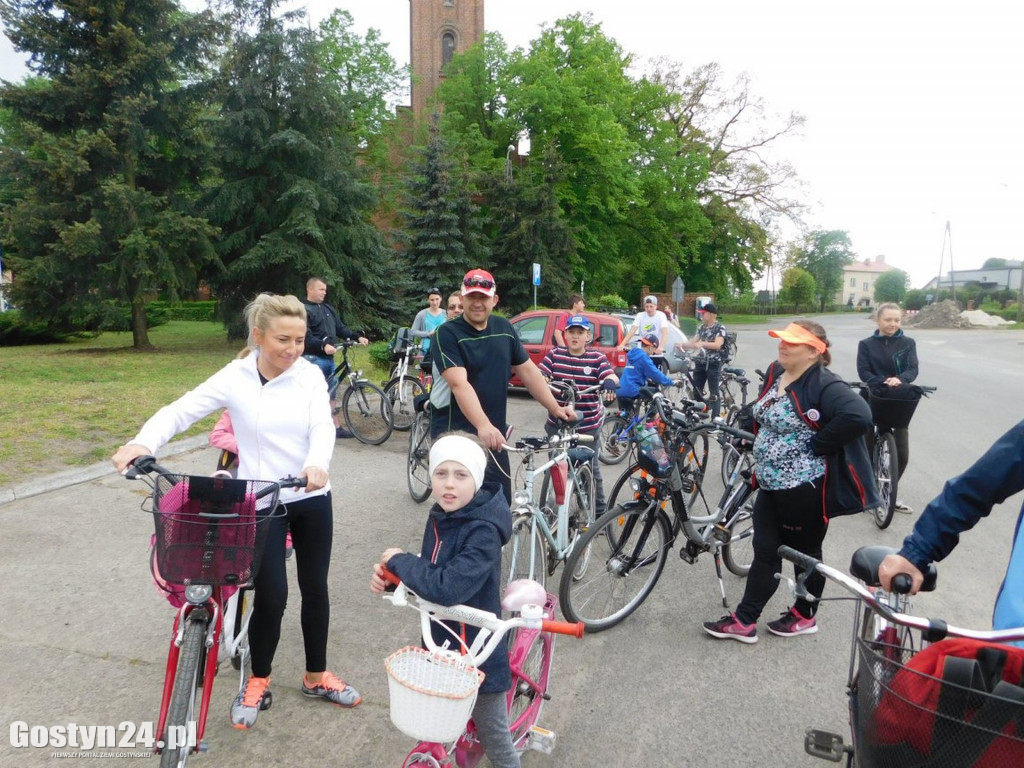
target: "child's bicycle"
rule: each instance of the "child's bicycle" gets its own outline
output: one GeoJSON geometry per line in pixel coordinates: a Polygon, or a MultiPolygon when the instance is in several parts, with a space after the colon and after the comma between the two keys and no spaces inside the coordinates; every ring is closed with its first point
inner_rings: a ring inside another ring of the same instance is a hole
{"type": "Polygon", "coordinates": [[[514,616],[506,621],[489,612],[463,605],[441,606],[419,598],[385,570],[385,577],[397,585],[396,591],[384,595],[396,606],[413,608],[421,614],[421,634],[427,649],[409,646],[390,655],[385,662],[389,677],[391,720],[400,731],[420,742],[406,755],[401,768],[416,766],[476,768],[485,756],[470,717],[482,676],[476,669],[504,640],[505,633],[511,633],[509,656],[512,684],[508,692],[508,719],[514,747],[519,753],[531,749],[550,754],[555,746],[556,734],[537,725],[544,701],[549,700],[548,686],[556,633],[582,637],[583,625],[553,620],[558,600],[537,583],[523,580],[510,584],[501,603],[514,616]],[[459,621],[482,628],[468,649],[454,633],[455,650],[437,646],[432,638],[430,621],[459,621]]]}
{"type": "MultiPolygon", "coordinates": [[[[885,556],[896,551],[882,546],[861,547],[853,554],[849,575],[783,545],[778,553],[802,570],[796,581],[789,581],[795,595],[807,597],[805,581],[815,571],[849,591],[856,600],[847,690],[852,744],[844,744],[842,735],[813,729],[805,732],[805,751],[814,756],[860,768],[997,768],[1024,765],[1024,689],[1021,685],[1024,668],[1024,649],[1001,644],[1024,639],[1024,627],[993,632],[958,628],[940,620],[909,615],[910,576],[901,573],[893,579],[893,588],[904,594],[886,592],[880,588],[878,569],[885,556]]],[[[922,591],[934,590],[937,574],[933,565],[925,576],[922,591]]]]}
{"type": "MultiPolygon", "coordinates": [[[[178,475],[163,468],[150,455],[137,458],[124,475],[130,479],[141,479],[152,487],[151,501],[156,533],[153,555],[154,575],[162,583],[184,585],[181,603],[174,619],[155,738],[156,752],[161,755],[160,768],[183,767],[191,755],[206,749],[203,741],[214,678],[222,661],[229,660],[240,675],[240,691],[244,684],[249,651],[248,630],[252,602],[247,593],[258,570],[270,518],[277,516],[279,490],[305,486],[305,478],[288,478],[277,481],[251,481],[222,477],[178,475]]],[[[262,708],[269,708],[273,700],[265,698],[262,708]]]]}
{"type": "Polygon", "coordinates": [[[357,439],[365,444],[379,445],[389,438],[393,430],[393,419],[390,399],[381,388],[373,384],[364,376],[362,371],[353,368],[348,359],[348,350],[358,342],[346,339],[339,342],[338,347],[342,352],[342,361],[337,366],[328,381],[328,386],[332,399],[336,399],[338,386],[347,377],[349,385],[334,412],[342,411],[347,427],[357,439]]]}

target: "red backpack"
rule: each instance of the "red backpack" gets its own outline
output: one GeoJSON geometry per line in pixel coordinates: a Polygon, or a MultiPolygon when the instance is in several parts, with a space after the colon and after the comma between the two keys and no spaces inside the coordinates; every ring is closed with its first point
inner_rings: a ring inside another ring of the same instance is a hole
{"type": "Polygon", "coordinates": [[[1024,648],[988,643],[962,638],[951,638],[935,643],[916,654],[905,666],[900,666],[887,682],[879,670],[886,663],[877,657],[862,658],[862,673],[858,682],[859,688],[881,686],[881,690],[859,690],[862,719],[858,751],[866,765],[928,766],[932,768],[1005,768],[1024,765],[1024,648]],[[866,697],[879,701],[871,718],[863,703],[866,697]],[[871,671],[864,675],[864,665],[871,665],[871,671]]]}

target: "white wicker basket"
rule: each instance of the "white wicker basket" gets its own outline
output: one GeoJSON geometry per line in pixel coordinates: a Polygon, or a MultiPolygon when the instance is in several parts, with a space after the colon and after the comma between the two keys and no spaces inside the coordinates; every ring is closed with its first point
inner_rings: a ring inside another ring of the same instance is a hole
{"type": "Polygon", "coordinates": [[[478,689],[484,678],[484,674],[460,658],[431,653],[423,648],[408,646],[393,653],[384,661],[389,678],[390,710],[391,720],[401,732],[412,738],[425,741],[444,742],[454,741],[463,732],[475,704],[478,689]]]}

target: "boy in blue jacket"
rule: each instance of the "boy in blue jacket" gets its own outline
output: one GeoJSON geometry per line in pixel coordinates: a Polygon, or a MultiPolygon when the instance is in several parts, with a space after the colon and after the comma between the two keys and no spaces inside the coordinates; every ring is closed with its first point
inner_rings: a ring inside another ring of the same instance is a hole
{"type": "Polygon", "coordinates": [[[627,364],[623,371],[618,390],[618,402],[620,409],[627,412],[631,410],[641,387],[645,386],[650,378],[662,386],[671,386],[675,383],[657,368],[650,358],[658,348],[660,340],[656,334],[652,333],[642,337],[639,345],[628,352],[627,359],[627,364]]]}
{"type": "MultiPolygon", "coordinates": [[[[500,614],[500,589],[501,549],[511,536],[511,511],[498,483],[483,484],[487,458],[476,437],[463,433],[449,433],[436,440],[430,450],[429,465],[434,504],[429,512],[419,557],[393,547],[384,551],[371,579],[371,590],[381,593],[386,587],[380,573],[385,566],[418,595],[429,601],[443,605],[462,604],[500,614]]],[[[520,759],[512,743],[507,716],[507,692],[511,684],[507,644],[501,643],[479,669],[485,674],[472,715],[477,728],[477,736],[495,768],[520,768],[520,759]]],[[[432,638],[438,645],[459,636],[462,627],[456,622],[445,622],[454,635],[432,622],[432,638]]],[[[467,645],[471,645],[479,630],[476,626],[465,625],[467,645]]]]}

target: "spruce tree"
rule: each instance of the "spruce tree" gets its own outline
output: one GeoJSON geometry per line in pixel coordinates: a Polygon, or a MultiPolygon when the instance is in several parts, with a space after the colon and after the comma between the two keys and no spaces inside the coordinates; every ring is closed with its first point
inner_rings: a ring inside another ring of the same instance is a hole
{"type": "Polygon", "coordinates": [[[205,60],[221,29],[209,13],[188,14],[171,0],[56,0],[42,4],[3,0],[0,11],[8,36],[18,50],[29,52],[32,76],[21,83],[0,85],[0,106],[9,111],[10,125],[0,152],[0,172],[10,184],[2,212],[5,256],[16,277],[11,296],[28,316],[68,331],[102,326],[107,299],[130,301],[134,347],[149,348],[144,300],[156,290],[172,295],[194,286],[199,268],[215,259],[209,238],[216,232],[202,219],[189,214],[192,183],[204,174],[204,138],[199,128],[205,60]]]}

